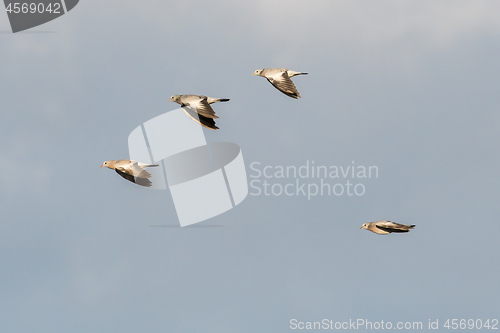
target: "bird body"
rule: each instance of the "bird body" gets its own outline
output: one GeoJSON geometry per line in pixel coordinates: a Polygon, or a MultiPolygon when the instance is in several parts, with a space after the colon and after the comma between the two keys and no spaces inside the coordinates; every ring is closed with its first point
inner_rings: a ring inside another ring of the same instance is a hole
{"type": "Polygon", "coordinates": [[[205,127],[213,130],[217,130],[218,128],[215,124],[214,119],[219,118],[215,113],[214,109],[209,105],[218,102],[226,102],[230,99],[220,98],[215,98],[209,97],[202,95],[172,95],[168,102],[175,102],[181,105],[186,114],[195,121],[205,127]]]}
{"type": "Polygon", "coordinates": [[[376,222],[364,223],[360,229],[364,229],[368,230],[377,234],[381,234],[383,235],[393,233],[393,232],[398,233],[404,233],[409,232],[410,229],[414,229],[415,225],[406,225],[393,222],[389,221],[378,221],[376,222]]]}
{"type": "Polygon", "coordinates": [[[309,73],[293,71],[283,68],[265,68],[256,70],[252,75],[257,75],[265,78],[277,89],[283,93],[288,96],[296,99],[301,97],[298,91],[293,82],[290,78],[299,75],[305,75],[309,73]]]}
{"type": "Polygon", "coordinates": [[[139,162],[132,160],[110,160],[105,162],[100,166],[103,167],[103,166],[116,171],[119,175],[128,180],[139,185],[147,187],[153,186],[151,182],[148,178],[152,177],[148,171],[144,170],[147,167],[155,167],[159,165],[155,164],[147,164],[139,162]]]}

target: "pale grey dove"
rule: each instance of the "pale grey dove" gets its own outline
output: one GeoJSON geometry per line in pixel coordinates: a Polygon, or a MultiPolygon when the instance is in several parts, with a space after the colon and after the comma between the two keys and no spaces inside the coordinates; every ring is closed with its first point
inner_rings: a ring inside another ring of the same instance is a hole
{"type": "Polygon", "coordinates": [[[399,233],[404,233],[409,232],[410,229],[414,229],[415,225],[405,225],[389,221],[378,221],[376,222],[364,223],[360,229],[366,229],[377,234],[382,234],[399,233]]]}
{"type": "Polygon", "coordinates": [[[217,130],[218,128],[215,124],[215,118],[219,118],[215,113],[210,104],[218,102],[226,102],[230,99],[218,98],[213,98],[201,95],[173,95],[169,100],[169,102],[175,102],[180,104],[184,111],[191,119],[205,127],[213,130],[217,130]],[[195,111],[197,114],[196,116],[195,111]]]}
{"type": "Polygon", "coordinates": [[[301,97],[297,89],[294,84],[290,78],[297,75],[305,75],[309,73],[306,73],[293,71],[283,68],[266,68],[257,70],[251,75],[257,75],[265,78],[276,88],[280,91],[288,96],[296,99],[301,97]]]}
{"type": "Polygon", "coordinates": [[[148,178],[152,175],[143,168],[150,167],[155,167],[159,165],[155,164],[148,164],[142,163],[132,160],[110,160],[105,162],[100,166],[115,170],[119,175],[128,180],[139,185],[147,187],[153,186],[151,182],[148,178]]]}

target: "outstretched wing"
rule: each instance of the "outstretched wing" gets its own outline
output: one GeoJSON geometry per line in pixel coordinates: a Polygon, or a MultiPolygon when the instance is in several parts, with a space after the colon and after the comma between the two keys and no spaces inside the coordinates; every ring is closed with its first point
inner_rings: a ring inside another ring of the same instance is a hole
{"type": "Polygon", "coordinates": [[[378,229],[383,230],[387,232],[391,232],[402,233],[407,232],[415,226],[411,225],[405,225],[389,221],[383,221],[381,222],[377,222],[375,225],[378,229]]]}
{"type": "Polygon", "coordinates": [[[196,122],[201,125],[205,127],[214,130],[220,129],[216,126],[215,120],[213,118],[209,118],[202,115],[196,112],[193,108],[189,107],[182,107],[182,108],[187,115],[196,122]]]}
{"type": "Polygon", "coordinates": [[[288,96],[296,99],[301,97],[299,93],[294,84],[288,75],[287,71],[283,71],[278,73],[271,76],[265,76],[271,84],[280,91],[288,96]]]}
{"type": "Polygon", "coordinates": [[[152,185],[151,181],[148,178],[151,176],[148,172],[149,176],[149,177],[144,178],[140,177],[135,177],[132,175],[128,173],[124,172],[117,168],[117,169],[114,170],[121,176],[127,180],[132,182],[141,186],[147,187],[151,187],[152,185]]]}
{"type": "Polygon", "coordinates": [[[183,96],[182,101],[183,105],[192,107],[192,108],[196,109],[196,112],[201,115],[207,118],[218,118],[220,117],[216,116],[215,112],[209,104],[206,96],[190,95],[187,95],[183,96]]]}
{"type": "Polygon", "coordinates": [[[377,228],[384,231],[391,233],[393,232],[398,233],[404,233],[409,231],[410,230],[392,228],[380,226],[376,225],[377,228]]]}
{"type": "Polygon", "coordinates": [[[129,168],[115,168],[118,169],[122,172],[132,175],[137,178],[150,178],[151,174],[147,171],[140,167],[136,161],[134,161],[127,167],[129,168]]]}

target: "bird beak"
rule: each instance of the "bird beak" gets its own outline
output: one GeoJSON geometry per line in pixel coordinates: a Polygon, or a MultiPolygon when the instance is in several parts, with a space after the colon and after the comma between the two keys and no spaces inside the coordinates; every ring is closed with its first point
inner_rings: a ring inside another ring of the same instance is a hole
{"type": "Polygon", "coordinates": [[[101,168],[105,165],[104,164],[100,166],[102,167],[101,168]]]}
{"type": "Polygon", "coordinates": [[[171,98],[167,101],[170,102],[172,101],[172,98],[171,98]]]}
{"type": "Polygon", "coordinates": [[[252,76],[256,74],[254,73],[253,73],[252,76]]]}
{"type": "Polygon", "coordinates": [[[363,227],[360,227],[360,229],[363,229],[363,227]]]}

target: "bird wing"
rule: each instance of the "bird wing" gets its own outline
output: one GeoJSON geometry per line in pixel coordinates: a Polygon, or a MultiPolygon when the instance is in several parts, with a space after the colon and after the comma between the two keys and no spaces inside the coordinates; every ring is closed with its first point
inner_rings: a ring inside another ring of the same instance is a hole
{"type": "Polygon", "coordinates": [[[399,228],[407,228],[410,226],[402,224],[390,221],[380,221],[375,223],[377,224],[375,225],[380,226],[386,227],[399,228]]]}
{"type": "Polygon", "coordinates": [[[182,108],[187,115],[193,120],[197,123],[205,127],[214,130],[220,129],[216,126],[216,124],[213,118],[209,118],[202,115],[196,112],[193,108],[185,106],[186,107],[182,107],[182,108]]]}
{"type": "Polygon", "coordinates": [[[402,233],[407,232],[410,230],[399,229],[391,228],[387,227],[379,226],[376,225],[376,229],[377,228],[384,231],[391,233],[393,232],[398,233],[402,233]]]}
{"type": "Polygon", "coordinates": [[[411,227],[412,229],[412,226],[405,225],[389,221],[382,221],[380,222],[376,222],[375,225],[377,228],[388,232],[408,232],[411,227]]]}
{"type": "Polygon", "coordinates": [[[136,178],[142,178],[146,179],[151,177],[151,174],[137,165],[137,162],[133,163],[132,163],[125,167],[126,166],[116,167],[115,171],[116,170],[129,175],[136,178]]]}
{"type": "Polygon", "coordinates": [[[145,178],[134,177],[134,176],[128,173],[122,171],[118,168],[114,170],[121,176],[127,180],[132,182],[141,186],[147,187],[151,187],[152,185],[151,181],[149,179],[145,178]]]}
{"type": "Polygon", "coordinates": [[[271,84],[280,91],[288,96],[296,99],[301,97],[297,89],[292,81],[288,75],[287,71],[282,71],[273,75],[265,76],[271,84]]]}
{"type": "Polygon", "coordinates": [[[218,118],[220,117],[216,116],[215,112],[209,104],[206,96],[190,95],[184,95],[181,100],[182,101],[182,105],[190,106],[196,109],[196,112],[203,116],[207,118],[218,118]]]}

